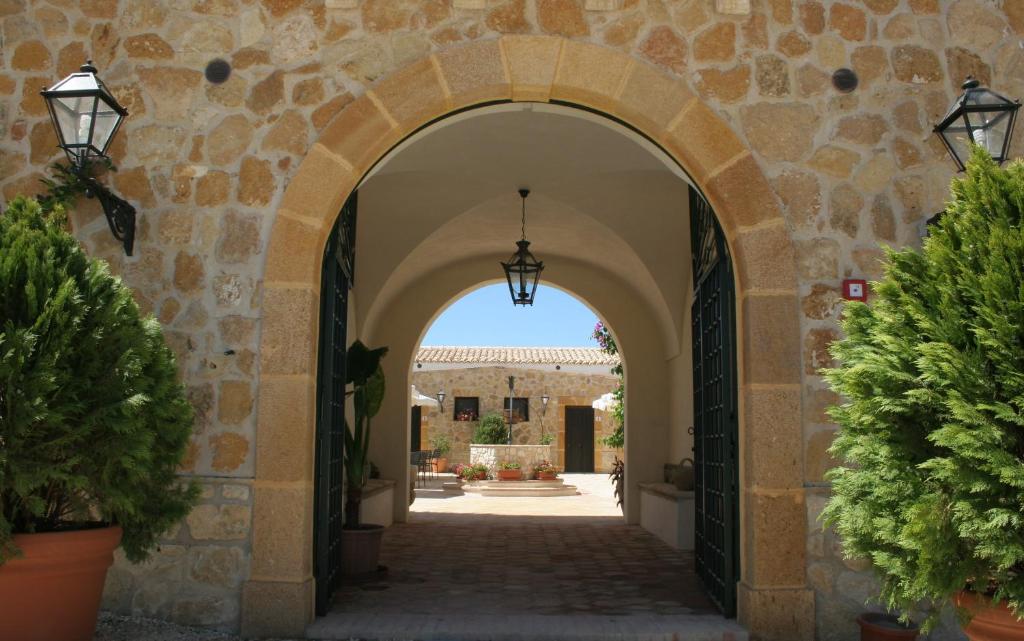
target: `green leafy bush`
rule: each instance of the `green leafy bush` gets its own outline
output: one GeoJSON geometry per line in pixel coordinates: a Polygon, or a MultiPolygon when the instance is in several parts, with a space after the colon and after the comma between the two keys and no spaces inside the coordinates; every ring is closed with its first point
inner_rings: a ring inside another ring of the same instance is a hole
{"type": "Polygon", "coordinates": [[[888,251],[884,279],[874,285],[875,300],[871,306],[853,302],[845,308],[845,338],[833,344],[832,353],[840,364],[826,374],[834,390],[846,399],[830,413],[841,428],[831,450],[845,464],[829,473],[834,493],[823,515],[826,523],[835,525],[849,556],[870,559],[882,582],[881,602],[906,613],[923,602],[929,612],[924,628],[934,625],[938,608],[966,585],[1008,601],[1019,614],[1024,614],[1024,328],[1024,232],[1020,221],[1024,203],[1024,165],[1017,163],[1003,171],[982,152],[975,153],[965,178],[953,181],[953,199],[938,226],[925,241],[923,250],[888,251]]]}
{"type": "Polygon", "coordinates": [[[486,415],[481,419],[474,432],[472,439],[472,443],[477,444],[505,444],[507,441],[508,429],[504,418],[501,414],[495,413],[491,413],[486,415]]]}
{"type": "Polygon", "coordinates": [[[129,559],[139,561],[155,546],[157,537],[188,513],[198,494],[198,487],[182,480],[176,472],[186,450],[194,415],[176,375],[174,356],[165,343],[159,323],[151,317],[142,317],[129,288],[109,273],[106,263],[86,256],[75,239],[64,230],[63,210],[57,202],[46,212],[35,200],[16,198],[0,216],[0,563],[17,554],[11,534],[71,529],[92,520],[123,526],[122,545],[129,559]]]}

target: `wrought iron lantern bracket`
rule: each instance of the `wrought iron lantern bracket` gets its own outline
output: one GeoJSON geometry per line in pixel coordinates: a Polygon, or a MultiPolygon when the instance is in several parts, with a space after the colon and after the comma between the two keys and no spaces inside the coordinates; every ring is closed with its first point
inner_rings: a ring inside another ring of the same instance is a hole
{"type": "Polygon", "coordinates": [[[76,174],[86,187],[85,195],[90,198],[95,197],[99,202],[104,212],[111,232],[116,239],[121,242],[127,255],[132,257],[136,226],[136,209],[128,202],[113,193],[94,178],[86,175],[76,168],[76,174]]]}

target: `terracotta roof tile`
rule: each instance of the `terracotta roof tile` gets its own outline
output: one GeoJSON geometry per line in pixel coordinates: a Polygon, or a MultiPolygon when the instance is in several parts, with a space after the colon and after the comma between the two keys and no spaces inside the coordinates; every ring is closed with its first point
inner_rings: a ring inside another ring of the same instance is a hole
{"type": "Polygon", "coordinates": [[[603,365],[615,366],[620,362],[618,356],[606,354],[600,348],[570,347],[478,347],[456,346],[424,346],[419,349],[415,360],[422,363],[467,364],[481,363],[500,364],[603,365]]]}

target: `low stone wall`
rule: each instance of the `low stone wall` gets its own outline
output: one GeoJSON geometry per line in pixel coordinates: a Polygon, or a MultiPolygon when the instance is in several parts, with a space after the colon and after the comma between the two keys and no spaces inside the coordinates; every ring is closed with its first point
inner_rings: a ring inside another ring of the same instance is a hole
{"type": "Polygon", "coordinates": [[[543,461],[552,461],[552,445],[491,445],[471,444],[470,449],[470,464],[482,464],[488,466],[492,471],[497,470],[499,464],[511,461],[519,462],[525,474],[531,471],[534,465],[543,461]]]}

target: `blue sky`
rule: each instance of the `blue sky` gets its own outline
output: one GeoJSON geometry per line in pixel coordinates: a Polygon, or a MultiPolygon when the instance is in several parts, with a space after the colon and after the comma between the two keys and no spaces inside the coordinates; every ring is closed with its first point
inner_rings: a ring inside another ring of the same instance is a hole
{"type": "Polygon", "coordinates": [[[590,336],[598,319],[590,309],[571,296],[557,289],[539,284],[533,307],[513,307],[507,284],[494,284],[477,289],[458,300],[440,315],[429,329],[421,345],[508,346],[597,346],[596,342],[590,336]]]}

